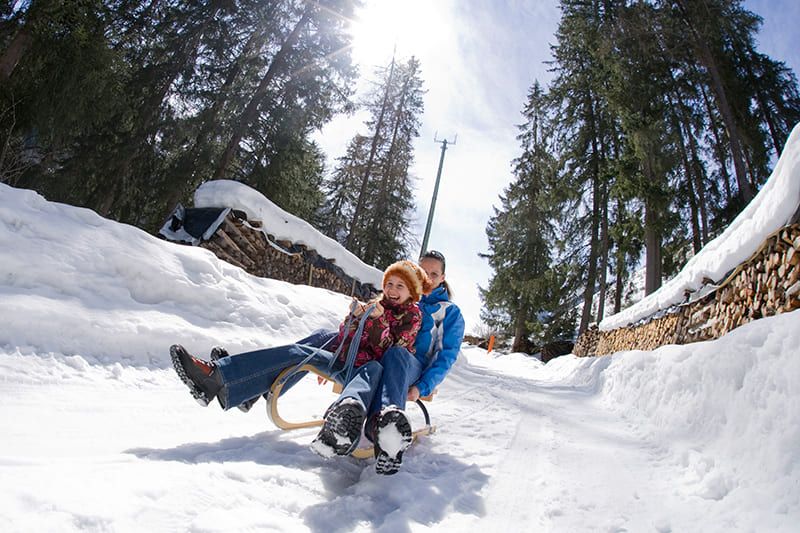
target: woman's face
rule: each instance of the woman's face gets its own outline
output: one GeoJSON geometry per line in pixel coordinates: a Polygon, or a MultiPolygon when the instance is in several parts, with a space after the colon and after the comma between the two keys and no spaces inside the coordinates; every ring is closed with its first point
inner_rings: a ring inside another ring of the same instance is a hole
{"type": "Polygon", "coordinates": [[[384,297],[393,304],[402,304],[409,300],[411,296],[410,291],[405,282],[401,277],[394,275],[387,276],[387,279],[383,286],[384,297]]]}
{"type": "Polygon", "coordinates": [[[434,258],[428,257],[420,259],[419,265],[427,274],[434,287],[438,287],[445,279],[442,262],[434,258]]]}

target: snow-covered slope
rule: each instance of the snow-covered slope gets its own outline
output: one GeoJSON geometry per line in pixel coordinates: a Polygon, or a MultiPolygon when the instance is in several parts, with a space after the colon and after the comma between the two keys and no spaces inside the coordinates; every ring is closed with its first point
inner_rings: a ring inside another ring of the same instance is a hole
{"type": "Polygon", "coordinates": [[[36,193],[0,185],[0,323],[0,345],[20,346],[32,351],[82,355],[95,361],[167,366],[168,359],[163,350],[177,339],[196,349],[207,349],[215,341],[239,351],[282,342],[286,335],[298,337],[317,327],[335,327],[348,299],[336,293],[254,277],[222,261],[207,250],[165,242],[138,229],[106,220],[90,210],[48,202],[36,193]]]}
{"type": "Polygon", "coordinates": [[[696,291],[702,288],[704,277],[718,282],[730,271],[750,257],[770,234],[787,224],[800,207],[800,124],[797,124],[789,136],[781,156],[770,177],[756,196],[722,234],[704,246],[702,250],[692,258],[676,276],[650,295],[624,310],[603,320],[598,327],[602,330],[611,330],[630,324],[683,301],[686,290],[696,291]]]}
{"type": "MultiPolygon", "coordinates": [[[[0,495],[0,532],[57,531],[503,531],[795,531],[800,519],[800,375],[798,311],[748,324],[717,341],[588,359],[566,356],[545,364],[521,354],[491,355],[480,349],[466,348],[430,408],[439,430],[410,449],[398,476],[377,477],[370,462],[346,458],[324,461],[306,448],[316,431],[280,432],[268,422],[261,405],[247,414],[197,406],[167,364],[167,346],[177,340],[204,354],[216,342],[237,350],[293,340],[318,327],[333,327],[347,306],[347,299],[327,291],[254,278],[200,250],[160,241],[132,228],[107,221],[88,211],[46,202],[36,194],[0,186],[0,495]]],[[[335,395],[306,378],[282,400],[287,417],[299,419],[320,414],[335,395]]]]}

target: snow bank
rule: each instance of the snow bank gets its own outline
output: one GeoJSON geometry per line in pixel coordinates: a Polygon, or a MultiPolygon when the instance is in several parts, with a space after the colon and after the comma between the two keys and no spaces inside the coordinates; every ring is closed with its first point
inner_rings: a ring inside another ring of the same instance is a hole
{"type": "Polygon", "coordinates": [[[701,251],[691,259],[677,275],[652,294],[628,308],[603,320],[599,325],[600,330],[611,330],[631,324],[684,301],[685,290],[697,291],[702,287],[704,278],[720,281],[730,271],[750,257],[770,234],[787,224],[800,206],[800,123],[791,132],[780,158],[771,176],[756,196],[723,233],[703,247],[701,251]]]}
{"type": "Polygon", "coordinates": [[[229,207],[243,211],[251,218],[262,221],[264,230],[275,236],[277,240],[287,240],[295,244],[302,244],[314,250],[327,259],[331,259],[349,275],[361,282],[371,284],[377,288],[381,288],[383,272],[364,263],[334,240],[322,234],[305,221],[281,209],[257,191],[241,183],[229,180],[214,180],[205,183],[198,188],[194,196],[194,207],[229,207]]]}
{"type": "Polygon", "coordinates": [[[215,344],[224,344],[234,351],[285,343],[320,327],[335,328],[347,305],[348,298],[331,292],[255,277],[222,261],[207,250],[177,245],[156,238],[136,228],[104,219],[91,210],[50,202],[33,192],[0,185],[0,344],[25,352],[76,354],[103,362],[119,361],[140,365],[167,366],[169,359],[166,348],[177,341],[204,354],[215,344]]]}
{"type": "Polygon", "coordinates": [[[721,505],[709,507],[720,521],[735,530],[776,530],[789,523],[800,523],[800,450],[800,360],[796,349],[800,346],[799,311],[748,323],[717,340],[681,346],[669,345],[650,352],[634,351],[596,358],[561,357],[544,366],[539,378],[542,382],[567,384],[597,392],[600,401],[625,419],[643,439],[657,446],[658,463],[682,474],[674,482],[677,491],[721,505]],[[745,523],[741,521],[743,509],[749,509],[750,516],[745,523]]]}
{"type": "Polygon", "coordinates": [[[616,355],[604,374],[603,395],[610,406],[638,424],[650,440],[664,443],[669,453],[664,460],[674,463],[684,471],[684,478],[675,481],[702,498],[716,501],[725,499],[731,510],[747,505],[763,509],[763,525],[749,523],[745,529],[771,529],[784,520],[787,513],[800,514],[800,493],[797,482],[800,477],[800,362],[796,348],[800,345],[799,312],[794,312],[749,323],[716,341],[682,346],[667,346],[651,352],[633,352],[616,355]]]}

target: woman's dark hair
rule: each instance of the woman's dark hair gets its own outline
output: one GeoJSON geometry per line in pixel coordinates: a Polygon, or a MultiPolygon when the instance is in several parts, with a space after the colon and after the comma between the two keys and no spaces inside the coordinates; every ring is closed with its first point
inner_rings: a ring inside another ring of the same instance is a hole
{"type": "MultiPolygon", "coordinates": [[[[438,260],[442,265],[442,274],[446,273],[445,272],[446,266],[446,261],[444,256],[441,252],[434,250],[428,250],[420,256],[420,260],[427,258],[438,260]]],[[[446,280],[440,283],[440,286],[444,286],[444,287],[449,299],[452,299],[453,296],[453,292],[446,280]]]]}
{"type": "Polygon", "coordinates": [[[442,273],[445,273],[446,265],[445,257],[442,253],[435,250],[429,250],[424,253],[420,256],[420,260],[427,258],[431,258],[440,261],[442,264],[442,273]]]}

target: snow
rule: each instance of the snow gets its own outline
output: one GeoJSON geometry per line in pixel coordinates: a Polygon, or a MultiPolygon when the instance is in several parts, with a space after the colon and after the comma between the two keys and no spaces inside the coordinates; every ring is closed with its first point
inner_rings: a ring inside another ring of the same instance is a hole
{"type": "Polygon", "coordinates": [[[686,290],[699,291],[705,278],[720,282],[724,276],[755,253],[768,236],[787,224],[800,207],[800,123],[793,128],[782,154],[770,177],[756,196],[722,234],[704,246],[702,250],[690,260],[676,276],[650,295],[622,311],[603,320],[599,325],[599,330],[613,330],[636,322],[684,301],[686,290]]]}
{"type": "MultiPolygon", "coordinates": [[[[6,532],[52,531],[386,531],[588,531],[796,531],[800,518],[800,373],[798,311],[752,322],[715,341],[593,358],[560,357],[546,364],[525,354],[501,354],[467,346],[429,408],[437,431],[406,450],[401,471],[392,477],[377,476],[371,459],[321,458],[308,449],[316,429],[282,432],[267,422],[263,402],[248,413],[198,406],[169,365],[168,345],[179,341],[201,355],[220,343],[232,352],[291,341],[319,327],[335,327],[347,307],[348,298],[328,291],[256,278],[223,263],[207,251],[161,241],[131,227],[104,220],[90,211],[48,202],[31,192],[0,185],[0,421],[0,530],[6,532]]],[[[292,421],[319,416],[336,395],[307,378],[282,397],[281,414],[292,421]]],[[[415,428],[421,423],[421,413],[413,407],[408,411],[415,428]]]]}
{"type": "Polygon", "coordinates": [[[263,221],[263,229],[279,240],[287,240],[295,244],[303,244],[327,259],[331,259],[349,275],[361,282],[371,284],[376,288],[381,288],[383,272],[366,264],[334,240],[322,234],[307,222],[281,209],[257,191],[244,184],[229,180],[213,180],[203,184],[195,191],[194,202],[195,207],[228,207],[243,211],[248,214],[248,219],[263,221]]]}

